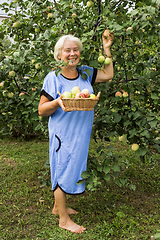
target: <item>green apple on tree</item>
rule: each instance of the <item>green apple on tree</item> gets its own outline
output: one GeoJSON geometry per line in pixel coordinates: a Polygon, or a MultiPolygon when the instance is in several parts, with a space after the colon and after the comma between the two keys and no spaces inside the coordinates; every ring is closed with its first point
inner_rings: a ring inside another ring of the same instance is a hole
{"type": "Polygon", "coordinates": [[[51,13],[48,14],[48,19],[49,19],[53,18],[53,14],[51,13]]]}
{"type": "Polygon", "coordinates": [[[105,61],[105,57],[101,55],[101,56],[98,57],[98,62],[100,63],[104,63],[105,61]]]}
{"type": "Polygon", "coordinates": [[[105,30],[103,34],[105,38],[108,38],[110,32],[108,31],[110,30],[105,30]]]}
{"type": "Polygon", "coordinates": [[[125,97],[123,98],[128,97],[128,92],[123,92],[123,97],[125,97]]]}
{"type": "Polygon", "coordinates": [[[92,1],[88,1],[87,3],[87,7],[89,8],[95,5],[94,4],[92,1]]]}
{"type": "Polygon", "coordinates": [[[139,145],[137,144],[133,144],[131,148],[133,151],[137,151],[139,149],[139,145]]]}
{"type": "Polygon", "coordinates": [[[36,65],[35,63],[35,67],[37,70],[41,68],[42,64],[41,66],[41,63],[37,63],[36,65]]]}
{"type": "Polygon", "coordinates": [[[12,98],[14,95],[13,91],[12,93],[11,91],[9,94],[8,92],[8,97],[12,98]]]}
{"type": "Polygon", "coordinates": [[[13,22],[13,27],[16,28],[20,27],[20,23],[19,22],[15,22],[14,24],[13,22]]]}
{"type": "Polygon", "coordinates": [[[126,136],[124,135],[120,136],[119,137],[119,141],[123,142],[126,141],[126,136]]]}
{"type": "Polygon", "coordinates": [[[105,65],[109,65],[111,63],[111,59],[107,57],[104,62],[105,65]]]}
{"type": "Polygon", "coordinates": [[[15,77],[16,74],[15,71],[10,71],[9,74],[10,77],[15,77]]]}
{"type": "Polygon", "coordinates": [[[0,87],[3,87],[4,86],[4,82],[1,82],[0,85],[0,87]]]}

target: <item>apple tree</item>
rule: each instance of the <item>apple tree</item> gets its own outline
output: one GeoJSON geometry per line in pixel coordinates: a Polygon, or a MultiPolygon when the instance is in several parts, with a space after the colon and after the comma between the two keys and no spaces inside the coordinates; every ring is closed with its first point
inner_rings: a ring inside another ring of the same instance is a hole
{"type": "MultiPolygon", "coordinates": [[[[34,135],[47,133],[47,119],[38,117],[37,109],[40,96],[39,96],[45,74],[55,69],[58,75],[61,71],[61,67],[64,62],[57,63],[54,58],[53,53],[54,46],[60,36],[64,34],[73,34],[81,39],[83,44],[83,50],[81,54],[81,60],[80,64],[84,64],[101,69],[103,68],[103,63],[98,62],[98,56],[103,55],[102,38],[102,34],[106,28],[111,32],[114,32],[114,40],[111,51],[114,64],[114,78],[110,81],[93,86],[96,93],[101,90],[100,102],[95,106],[94,134],[94,138],[100,138],[104,141],[108,142],[112,136],[120,136],[120,139],[126,139],[141,159],[144,160],[146,155],[150,155],[156,152],[160,153],[160,82],[159,75],[160,71],[159,54],[159,21],[160,17],[159,12],[160,5],[158,0],[149,0],[145,1],[133,0],[108,1],[94,0],[85,1],[75,0],[69,1],[63,0],[55,1],[28,0],[24,1],[20,0],[16,0],[11,3],[3,3],[0,7],[9,13],[10,18],[3,21],[1,28],[0,37],[3,41],[4,36],[8,36],[13,39],[9,48],[5,48],[2,43],[0,56],[1,62],[0,104],[2,113],[0,117],[1,129],[1,134],[22,135],[34,135]],[[11,13],[13,9],[15,14],[11,13]]],[[[83,174],[84,179],[87,179],[89,188],[96,186],[100,183],[99,179],[109,180],[111,176],[115,178],[121,167],[118,163],[118,159],[114,154],[111,146],[106,148],[103,145],[96,150],[100,156],[101,162],[93,158],[89,160],[88,171],[83,174]]],[[[85,80],[85,71],[83,74],[85,80]]]]}

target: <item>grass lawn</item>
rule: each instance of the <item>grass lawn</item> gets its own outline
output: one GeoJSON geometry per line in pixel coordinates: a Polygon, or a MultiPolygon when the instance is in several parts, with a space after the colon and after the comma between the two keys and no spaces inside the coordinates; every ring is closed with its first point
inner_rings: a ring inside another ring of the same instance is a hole
{"type": "MultiPolygon", "coordinates": [[[[95,191],[87,191],[83,194],[78,196],[67,196],[67,205],[73,208],[79,212],[77,215],[71,216],[72,220],[79,224],[83,224],[87,229],[83,234],[74,234],[58,227],[58,216],[54,216],[51,212],[54,202],[53,193],[50,187],[41,187],[40,181],[38,177],[44,169],[44,164],[48,158],[48,141],[36,140],[27,141],[21,140],[8,140],[0,139],[0,179],[1,185],[0,189],[1,193],[0,204],[1,209],[0,226],[0,240],[24,239],[25,240],[72,240],[76,239],[95,240],[130,240],[149,240],[151,236],[160,233],[160,166],[159,162],[160,158],[160,154],[153,155],[152,160],[142,163],[135,155],[128,145],[119,142],[115,140],[112,143],[115,149],[115,153],[119,156],[121,160],[129,163],[129,168],[125,170],[122,174],[129,179],[129,181],[136,185],[136,190],[132,191],[126,187],[119,188],[116,184],[110,182],[95,191]]],[[[90,151],[93,154],[96,145],[91,140],[90,151]]]]}

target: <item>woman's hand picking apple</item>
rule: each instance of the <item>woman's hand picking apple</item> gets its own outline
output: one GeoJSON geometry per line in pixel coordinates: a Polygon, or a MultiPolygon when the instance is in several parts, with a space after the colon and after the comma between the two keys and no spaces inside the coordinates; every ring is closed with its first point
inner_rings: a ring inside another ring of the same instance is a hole
{"type": "Polygon", "coordinates": [[[109,30],[105,30],[102,36],[103,41],[103,45],[104,49],[109,48],[110,48],[113,42],[114,38],[114,34],[113,33],[109,33],[109,30]]]}

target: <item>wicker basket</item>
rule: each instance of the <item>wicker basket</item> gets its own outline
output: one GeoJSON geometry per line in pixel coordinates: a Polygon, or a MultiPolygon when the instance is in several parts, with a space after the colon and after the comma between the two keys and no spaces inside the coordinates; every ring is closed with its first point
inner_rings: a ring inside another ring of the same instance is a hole
{"type": "Polygon", "coordinates": [[[98,102],[101,92],[98,93],[95,99],[91,98],[63,98],[63,97],[59,91],[58,90],[58,94],[59,94],[64,106],[65,106],[67,112],[68,111],[92,111],[97,102],[98,102]]]}

